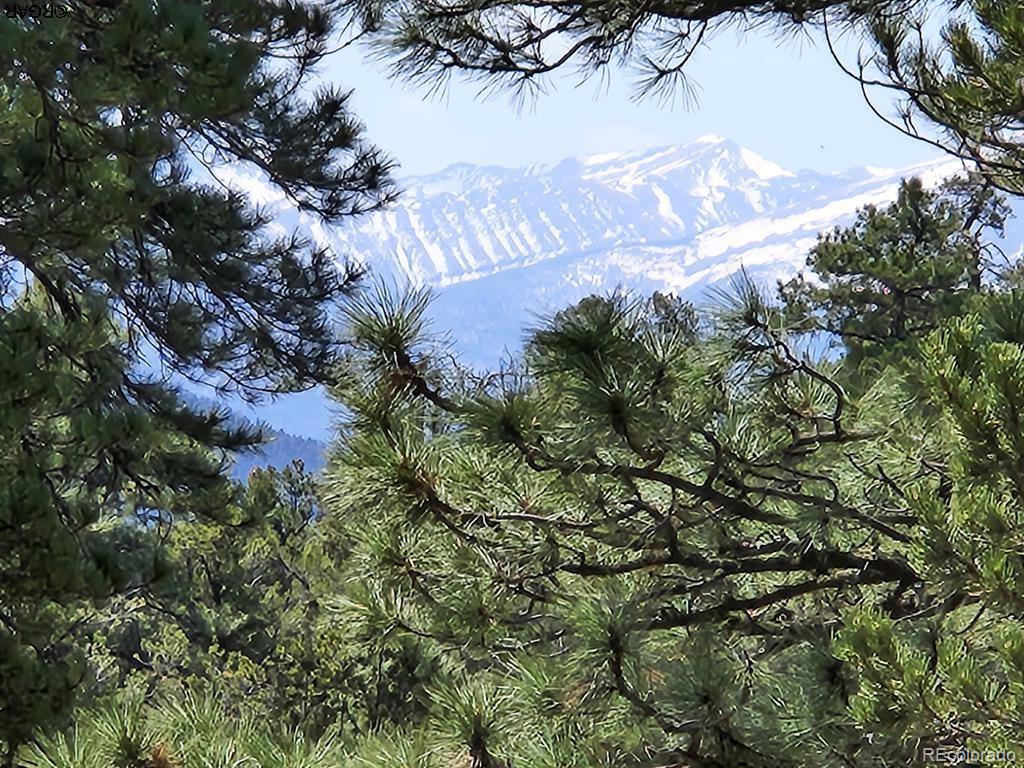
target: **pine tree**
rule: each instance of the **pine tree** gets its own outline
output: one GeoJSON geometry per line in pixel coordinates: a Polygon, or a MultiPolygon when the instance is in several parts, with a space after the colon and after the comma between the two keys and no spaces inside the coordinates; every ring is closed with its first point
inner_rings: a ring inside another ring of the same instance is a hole
{"type": "Polygon", "coordinates": [[[959,11],[944,18],[940,36],[931,34],[936,20],[923,13],[879,16],[872,24],[871,37],[876,52],[855,75],[864,83],[868,94],[879,80],[886,84],[887,98],[894,92],[903,97],[898,119],[892,124],[907,135],[937,143],[978,169],[998,188],[1018,196],[1024,192],[1024,150],[1019,139],[1022,127],[1020,82],[1024,72],[1019,50],[1024,31],[1024,4],[1018,0],[974,0],[957,4],[959,11]]]}
{"type": "Polygon", "coordinates": [[[247,397],[307,387],[325,378],[338,352],[330,324],[333,301],[350,286],[355,270],[337,269],[331,255],[296,238],[276,238],[263,228],[267,219],[240,194],[217,186],[211,167],[232,162],[259,174],[311,214],[334,220],[377,206],[389,198],[388,161],[363,143],[343,93],[329,89],[306,94],[309,75],[330,46],[334,17],[329,6],[265,0],[131,2],[76,4],[59,18],[7,13],[0,21],[0,212],[0,488],[0,741],[6,763],[39,724],[63,717],[85,673],[81,651],[72,641],[78,603],[146,589],[164,567],[142,532],[175,516],[221,516],[237,493],[223,477],[222,452],[257,440],[254,430],[232,428],[219,413],[198,412],[183,405],[174,387],[186,379],[203,379],[247,397]]]}
{"type": "Polygon", "coordinates": [[[923,746],[1020,750],[1015,713],[1020,689],[1018,595],[1020,524],[1015,496],[1020,294],[972,277],[980,236],[945,201],[910,182],[890,211],[867,211],[851,228],[825,237],[816,253],[824,271],[817,306],[776,306],[744,279],[712,313],[699,316],[672,298],[591,297],[535,328],[519,364],[483,376],[450,367],[431,345],[422,296],[366,298],[351,309],[349,371],[334,390],[351,414],[329,467],[323,499],[330,518],[353,538],[342,617],[367,635],[415,644],[439,659],[428,716],[418,727],[365,741],[356,755],[374,765],[571,766],[905,766],[921,759],[923,746]],[[880,354],[874,366],[817,357],[807,330],[831,312],[845,323],[877,323],[880,354]],[[891,332],[893,308],[846,290],[888,276],[914,284],[927,274],[942,276],[943,287],[914,309],[914,346],[891,332]],[[916,239],[926,244],[911,263],[900,257],[916,239]]]}
{"type": "Polygon", "coordinates": [[[1005,202],[986,185],[953,178],[934,191],[926,190],[919,178],[902,182],[895,203],[882,209],[870,205],[860,211],[855,225],[823,233],[808,258],[809,280],[800,275],[780,287],[782,299],[791,306],[794,319],[805,318],[811,323],[809,330],[821,331],[843,342],[846,364],[856,366],[865,359],[884,353],[890,357],[915,353],[914,345],[947,319],[966,314],[982,295],[983,286],[1004,278],[1005,266],[992,257],[990,241],[1001,235],[1008,212],[1005,202]]]}
{"type": "Polygon", "coordinates": [[[448,662],[438,682],[426,736],[474,766],[549,765],[841,765],[842,754],[870,751],[847,721],[829,642],[846,600],[896,604],[916,576],[904,556],[909,521],[885,481],[909,482],[913,471],[895,445],[875,435],[888,416],[849,400],[829,369],[814,365],[789,344],[774,312],[750,288],[741,307],[721,318],[722,332],[707,334],[650,304],[594,298],[558,316],[534,335],[522,371],[502,371],[477,386],[436,368],[416,353],[419,304],[397,313],[382,304],[357,322],[366,365],[342,394],[355,416],[329,480],[328,509],[355,533],[347,617],[370,633],[418,641],[448,662]]]}
{"type": "Polygon", "coordinates": [[[341,768],[345,765],[341,739],[334,732],[314,740],[297,731],[283,736],[274,730],[272,723],[249,714],[238,718],[214,692],[187,692],[177,696],[148,699],[136,690],[131,690],[118,700],[82,713],[73,731],[44,737],[23,752],[23,765],[27,768],[182,768],[258,765],[262,768],[341,768]]]}
{"type": "Polygon", "coordinates": [[[671,0],[653,3],[642,0],[587,0],[535,2],[509,2],[505,0],[477,0],[471,3],[453,3],[440,0],[346,0],[345,4],[371,38],[376,52],[393,61],[395,72],[435,88],[454,71],[484,80],[488,85],[504,84],[525,90],[541,90],[542,78],[560,69],[574,67],[587,72],[599,72],[610,65],[627,64],[640,72],[640,93],[658,93],[669,98],[681,93],[688,98],[693,95],[687,69],[690,62],[719,30],[738,27],[745,30],[768,27],[785,32],[796,32],[806,27],[821,28],[826,21],[842,27],[891,14],[904,13],[923,3],[913,0],[671,0]]]}
{"type": "Polygon", "coordinates": [[[125,595],[105,614],[116,619],[112,624],[95,615],[89,626],[90,659],[99,671],[91,699],[117,699],[124,688],[141,687],[155,695],[216,687],[221,705],[236,715],[265,719],[277,728],[318,738],[329,731],[349,735],[411,718],[419,711],[418,688],[430,671],[429,660],[418,658],[411,647],[381,647],[371,642],[354,642],[346,626],[336,621],[328,606],[337,598],[339,575],[350,543],[321,521],[312,478],[293,465],[283,470],[254,470],[238,503],[230,508],[227,523],[197,519],[166,531],[167,576],[142,594],[125,595]]]}
{"type": "Polygon", "coordinates": [[[1024,524],[1019,511],[1024,480],[1021,476],[1021,432],[1017,422],[1024,385],[1024,304],[1018,292],[993,297],[983,312],[955,319],[925,340],[923,354],[927,397],[941,415],[936,427],[945,431],[945,460],[928,468],[940,477],[938,492],[907,494],[918,527],[908,553],[913,568],[921,577],[917,610],[906,618],[888,616],[873,605],[852,608],[838,637],[837,654],[846,661],[860,683],[851,701],[851,713],[889,749],[912,744],[919,756],[922,747],[988,751],[995,756],[986,762],[1013,760],[1024,745],[1021,734],[1024,681],[1024,634],[1020,621],[1024,571],[1021,556],[1024,524]]]}

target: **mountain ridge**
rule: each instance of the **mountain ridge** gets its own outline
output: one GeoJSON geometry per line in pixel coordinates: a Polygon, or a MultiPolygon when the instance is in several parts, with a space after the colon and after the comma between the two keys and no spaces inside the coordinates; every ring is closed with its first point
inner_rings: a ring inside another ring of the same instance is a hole
{"type": "MultiPolygon", "coordinates": [[[[412,177],[402,184],[405,191],[397,205],[320,233],[320,243],[361,259],[372,253],[371,264],[399,280],[440,287],[485,278],[498,272],[564,256],[643,244],[658,245],[683,244],[711,229],[799,209],[862,194],[864,187],[894,187],[900,176],[943,169],[944,175],[956,169],[954,164],[943,160],[893,170],[860,168],[826,175],[809,170],[790,171],[722,137],[709,136],[687,144],[572,158],[557,163],[508,169],[461,164],[428,176],[412,177]]],[[[869,195],[868,200],[880,200],[891,195],[884,193],[869,195]]]]}
{"type": "Polygon", "coordinates": [[[944,157],[899,168],[860,167],[832,173],[788,169],[721,136],[709,135],[685,144],[567,158],[558,162],[509,168],[458,163],[432,174],[407,177],[399,182],[404,192],[391,207],[330,227],[297,210],[280,194],[252,177],[236,174],[234,179],[268,209],[279,232],[299,231],[340,257],[360,262],[387,281],[433,288],[437,295],[431,310],[437,327],[453,332],[457,349],[471,364],[492,365],[504,348],[516,349],[523,326],[587,295],[627,287],[638,292],[670,291],[693,301],[743,267],[758,281],[783,280],[802,270],[819,233],[850,222],[865,204],[883,205],[894,199],[900,179],[915,175],[932,185],[961,169],[960,162],[944,157]]]}

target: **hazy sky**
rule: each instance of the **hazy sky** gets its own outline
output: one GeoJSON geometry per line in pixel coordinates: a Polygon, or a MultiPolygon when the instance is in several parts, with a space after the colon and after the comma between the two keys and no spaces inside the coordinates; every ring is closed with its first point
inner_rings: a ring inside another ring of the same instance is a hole
{"type": "MultiPolygon", "coordinates": [[[[708,133],[723,135],[790,169],[841,170],[857,165],[899,167],[935,156],[936,150],[904,137],[880,121],[863,102],[858,85],[839,70],[822,41],[808,36],[780,38],[766,33],[730,34],[718,34],[691,62],[690,72],[699,87],[697,106],[687,107],[678,98],[671,108],[652,98],[634,102],[630,72],[613,72],[603,86],[595,76],[581,86],[573,73],[552,82],[548,93],[519,113],[506,93],[483,100],[477,96],[480,84],[454,78],[446,94],[441,98],[388,79],[381,64],[365,61],[365,49],[349,48],[333,56],[321,76],[355,92],[352,106],[367,126],[367,136],[401,162],[401,175],[430,173],[456,162],[520,166],[578,155],[682,143],[708,133]]],[[[847,44],[843,53],[848,62],[856,61],[856,45],[847,44]]]]}

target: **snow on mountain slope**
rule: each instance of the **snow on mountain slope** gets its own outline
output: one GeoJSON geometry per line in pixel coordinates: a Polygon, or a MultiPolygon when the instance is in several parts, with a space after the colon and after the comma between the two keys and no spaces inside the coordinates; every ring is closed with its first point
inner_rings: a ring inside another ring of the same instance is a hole
{"type": "MultiPolygon", "coordinates": [[[[777,218],[789,220],[798,214],[821,211],[816,222],[831,225],[849,206],[886,200],[901,173],[859,171],[835,175],[790,172],[723,138],[707,137],[683,146],[567,160],[555,165],[513,169],[455,166],[433,176],[407,179],[399,205],[326,232],[326,242],[341,252],[353,255],[412,283],[446,286],[550,260],[646,246],[673,246],[707,239],[707,234],[742,223],[775,231],[777,218]]],[[[800,220],[794,218],[791,225],[806,228],[800,220]]]]}
{"type": "Polygon", "coordinates": [[[764,280],[788,277],[802,269],[819,232],[850,221],[861,206],[892,201],[901,178],[918,175],[931,184],[960,170],[959,164],[946,158],[902,169],[861,168],[837,174],[787,170],[721,137],[708,136],[686,145],[569,159],[556,164],[514,169],[459,164],[432,175],[406,179],[397,204],[332,228],[318,223],[254,180],[235,174],[225,180],[248,191],[270,211],[284,231],[298,227],[315,241],[394,280],[438,288],[434,312],[438,325],[452,332],[471,361],[493,361],[505,346],[515,347],[532,314],[550,313],[588,294],[626,287],[641,291],[672,290],[694,300],[741,268],[764,280]]]}

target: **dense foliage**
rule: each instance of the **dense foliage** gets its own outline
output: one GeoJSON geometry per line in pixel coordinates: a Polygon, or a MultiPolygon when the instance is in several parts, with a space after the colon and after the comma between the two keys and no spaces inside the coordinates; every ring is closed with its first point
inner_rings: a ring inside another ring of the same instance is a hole
{"type": "Polygon", "coordinates": [[[337,269],[330,255],[293,238],[272,238],[245,196],[217,185],[214,165],[242,162],[311,212],[333,221],[389,199],[386,160],[363,144],[342,92],[326,89],[310,98],[298,90],[329,46],[333,16],[320,5],[265,0],[207,3],[166,0],[161,2],[79,3],[61,18],[6,12],[0,21],[0,326],[0,760],[14,761],[14,749],[41,725],[58,725],[87,681],[79,610],[125,593],[144,594],[166,567],[150,532],[175,518],[223,519],[239,492],[224,476],[224,452],[257,441],[258,431],[232,425],[220,414],[187,407],[175,387],[198,378],[249,397],[311,386],[325,376],[338,352],[330,325],[331,303],[348,289],[354,274],[337,269]]]}
{"type": "Polygon", "coordinates": [[[956,2],[939,49],[929,48],[919,12],[946,4],[875,2],[352,2],[372,37],[418,73],[460,69],[526,81],[575,60],[599,67],[619,56],[640,56],[656,85],[673,79],[708,33],[726,23],[842,21],[865,31],[882,56],[873,63],[907,99],[906,130],[922,114],[982,172],[931,190],[909,179],[889,208],[866,207],[851,226],[821,235],[803,275],[770,292],[741,278],[714,306],[696,309],[672,296],[591,296],[531,329],[522,356],[496,372],[463,369],[427,327],[425,294],[353,287],[356,273],[298,238],[275,239],[246,198],[217,184],[219,165],[243,163],[311,213],[333,221],[389,200],[388,162],[362,142],[343,93],[304,88],[330,44],[337,6],[267,0],[88,2],[61,19],[7,13],[0,21],[0,211],[0,764],[8,768],[392,768],[902,766],[922,762],[925,748],[968,748],[1024,757],[1024,296],[1020,270],[992,247],[1008,212],[994,189],[1020,193],[1020,3],[956,2]],[[181,394],[190,379],[253,397],[326,383],[346,413],[326,472],[314,481],[298,466],[229,479],[229,453],[260,440],[254,430],[181,394]],[[549,58],[553,38],[570,47],[549,58]]]}
{"type": "Polygon", "coordinates": [[[983,306],[982,284],[1000,281],[1006,286],[1015,279],[1016,269],[991,241],[1002,234],[1008,211],[1003,200],[996,196],[988,185],[967,184],[958,179],[948,180],[936,190],[927,190],[917,178],[901,185],[894,205],[884,210],[868,206],[853,226],[824,233],[808,258],[809,278],[800,275],[781,288],[789,321],[804,331],[821,331],[843,348],[847,367],[856,367],[867,358],[882,357],[882,362],[894,362],[899,356],[918,352],[918,341],[945,321],[983,306]]]}
{"type": "MultiPolygon", "coordinates": [[[[351,377],[337,390],[354,415],[328,477],[324,502],[354,532],[346,616],[371,634],[416,639],[445,660],[422,738],[424,765],[444,765],[447,753],[462,753],[473,766],[782,766],[907,765],[929,744],[996,750],[1021,747],[1020,519],[1015,481],[1024,356],[1020,296],[981,276],[989,265],[981,234],[1002,219],[949,203],[962,184],[933,195],[911,180],[889,210],[866,209],[850,229],[824,235],[811,257],[818,284],[789,285],[779,306],[746,281],[703,323],[674,299],[591,298],[561,313],[532,334],[521,366],[478,378],[436,366],[422,342],[422,302],[367,301],[353,312],[351,377]],[[850,352],[831,362],[811,353],[822,331],[846,340],[850,352]]],[[[967,197],[996,215],[1000,204],[981,188],[967,197]]],[[[397,755],[376,764],[403,764],[397,755]]]]}

